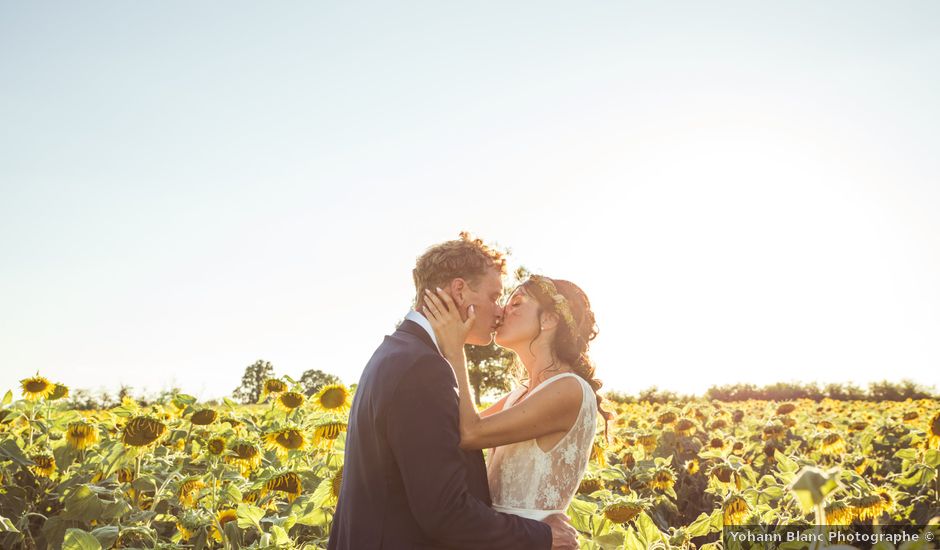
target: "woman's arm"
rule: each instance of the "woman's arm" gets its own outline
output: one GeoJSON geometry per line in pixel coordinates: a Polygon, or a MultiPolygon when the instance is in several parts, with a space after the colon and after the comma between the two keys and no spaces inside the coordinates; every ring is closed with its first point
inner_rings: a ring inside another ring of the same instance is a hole
{"type": "Polygon", "coordinates": [[[443,291],[439,291],[439,298],[429,292],[425,300],[424,313],[432,325],[442,352],[453,368],[458,382],[459,403],[460,447],[466,449],[481,449],[525,441],[554,433],[567,432],[576,420],[583,400],[583,391],[579,382],[567,377],[554,382],[510,408],[484,417],[477,412],[473,403],[463,346],[468,332],[476,318],[471,305],[467,321],[462,321],[453,300],[443,291]]]}
{"type": "Polygon", "coordinates": [[[503,410],[504,405],[509,395],[508,393],[495,403],[483,411],[479,413],[481,418],[485,418],[499,412],[503,410]]]}

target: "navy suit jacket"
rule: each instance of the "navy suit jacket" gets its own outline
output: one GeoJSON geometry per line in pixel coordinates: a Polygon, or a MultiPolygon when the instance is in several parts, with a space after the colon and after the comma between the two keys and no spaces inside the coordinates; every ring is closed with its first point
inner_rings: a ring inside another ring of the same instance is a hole
{"type": "Polygon", "coordinates": [[[482,450],[464,451],[460,449],[457,381],[451,367],[440,354],[427,332],[419,325],[407,319],[377,349],[363,371],[350,411],[341,489],[329,539],[328,550],[413,549],[551,549],[551,529],[546,523],[492,511],[482,450]]]}

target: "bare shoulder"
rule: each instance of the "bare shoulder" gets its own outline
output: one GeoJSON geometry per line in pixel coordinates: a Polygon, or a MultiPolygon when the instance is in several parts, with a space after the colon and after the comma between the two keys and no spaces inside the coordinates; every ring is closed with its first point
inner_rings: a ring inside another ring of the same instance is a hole
{"type": "Polygon", "coordinates": [[[581,406],[584,393],[580,380],[573,376],[568,376],[547,382],[544,386],[524,400],[523,403],[530,401],[534,405],[551,406],[558,409],[575,409],[581,406]]]}

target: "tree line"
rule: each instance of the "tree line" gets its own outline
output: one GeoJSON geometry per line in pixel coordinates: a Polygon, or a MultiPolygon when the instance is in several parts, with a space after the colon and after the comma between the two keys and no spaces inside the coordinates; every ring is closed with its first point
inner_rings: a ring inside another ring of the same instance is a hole
{"type": "MultiPolygon", "coordinates": [[[[711,386],[706,391],[702,397],[713,400],[728,402],[751,400],[764,400],[781,401],[799,399],[810,399],[818,402],[826,398],[838,400],[869,401],[897,401],[925,399],[940,399],[933,389],[906,379],[899,382],[893,382],[886,380],[871,383],[864,389],[853,383],[829,383],[821,386],[817,383],[781,382],[760,386],[748,383],[741,383],[711,386]]],[[[644,402],[653,403],[686,402],[700,398],[699,396],[663,390],[653,386],[634,395],[616,391],[609,391],[604,394],[606,398],[619,403],[635,403],[644,402]]]]}

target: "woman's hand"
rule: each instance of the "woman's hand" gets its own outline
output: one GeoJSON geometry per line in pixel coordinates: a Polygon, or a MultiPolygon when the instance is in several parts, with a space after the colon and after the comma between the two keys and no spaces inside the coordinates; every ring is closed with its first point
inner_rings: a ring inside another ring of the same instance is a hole
{"type": "Polygon", "coordinates": [[[472,304],[468,309],[466,322],[462,320],[457,307],[452,298],[444,291],[438,288],[436,295],[429,290],[425,291],[424,306],[421,311],[429,321],[433,329],[442,353],[453,365],[459,363],[463,366],[464,348],[466,338],[475,321],[475,314],[472,304]]]}

